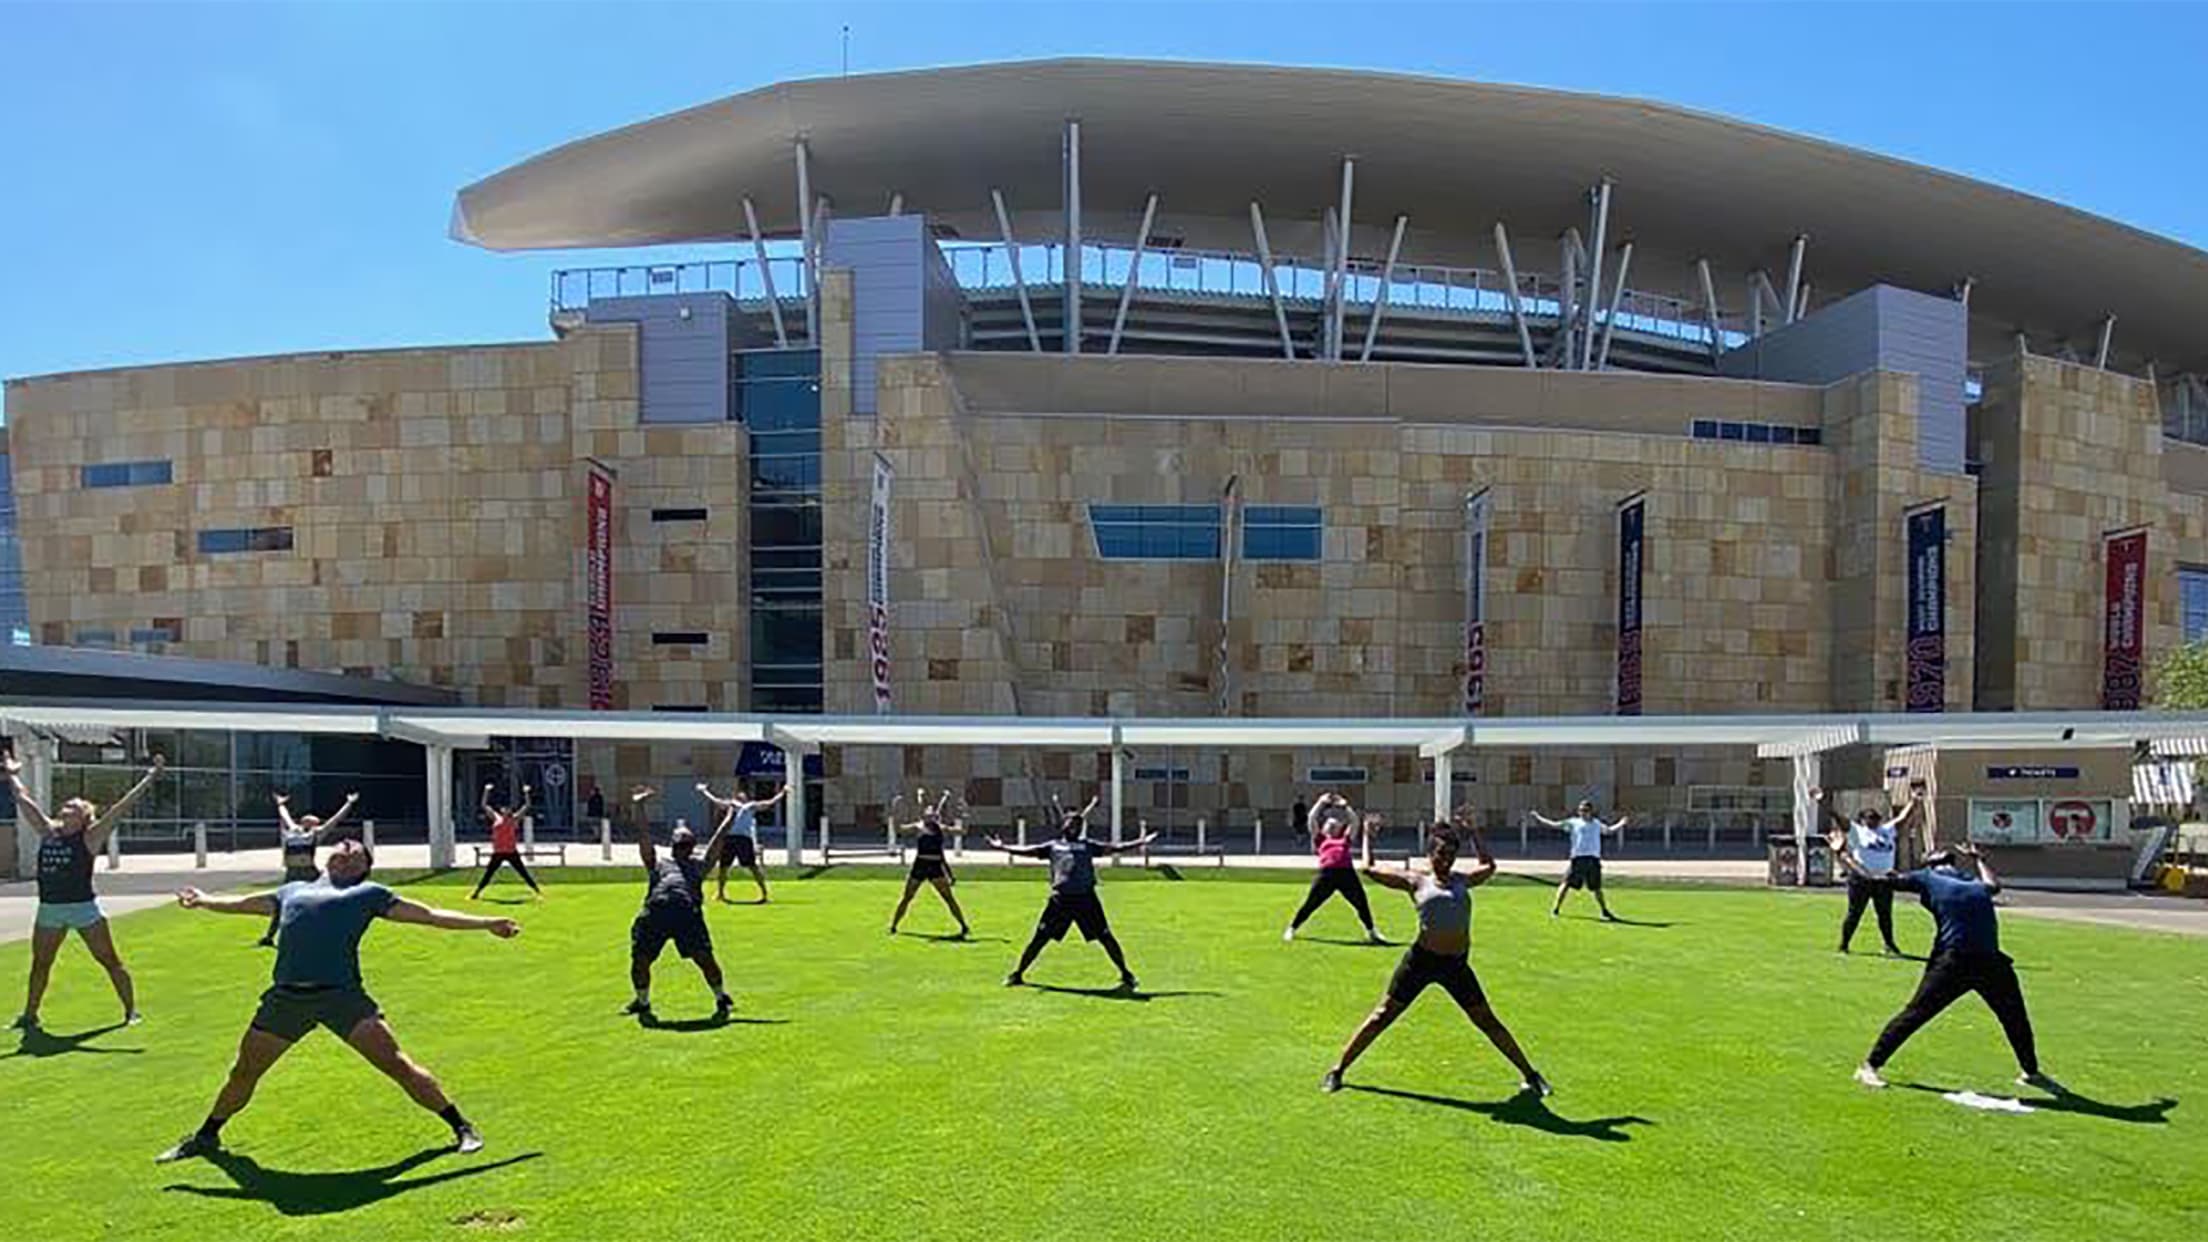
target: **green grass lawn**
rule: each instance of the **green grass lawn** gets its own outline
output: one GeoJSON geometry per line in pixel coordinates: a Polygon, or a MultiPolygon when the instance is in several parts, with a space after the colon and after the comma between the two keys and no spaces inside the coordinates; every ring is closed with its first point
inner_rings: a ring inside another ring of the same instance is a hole
{"type": "MultiPolygon", "coordinates": [[[[1356,924],[1338,902],[1290,946],[1278,940],[1302,881],[1106,871],[1104,897],[1148,995],[1140,999],[999,986],[1044,893],[1040,870],[975,869],[963,887],[979,940],[925,940],[951,923],[927,891],[898,939],[882,934],[897,886],[881,871],[781,882],[773,905],[716,907],[712,925],[744,1022],[717,1029],[643,1029],[623,1017],[627,926],[642,886],[630,876],[554,876],[547,903],[507,907],[527,925],[518,941],[383,924],[366,943],[367,980],[409,1049],[434,1071],[491,1142],[478,1157],[445,1154],[446,1131],[325,1033],[302,1042],[225,1134],[234,1159],[156,1167],[150,1158],[200,1119],[267,975],[258,920],[158,910],[116,924],[150,1021],[0,1058],[0,1235],[12,1239],[540,1237],[1011,1238],[2204,1238],[2208,1233],[2208,942],[2010,918],[2003,939],[2019,963],[2048,1068],[2094,1103],[2015,1116],[1964,1109],[1916,1086],[2014,1094],[2012,1060],[1989,1013],[1967,998],[1902,1051],[1883,1094],[1856,1087],[1847,1074],[1916,980],[1916,964],[1831,952],[1840,903],[1825,896],[1650,887],[1617,890],[1619,912],[1653,927],[1546,917],[1546,889],[1500,882],[1477,900],[1474,959],[1497,1009],[1559,1088],[1545,1106],[1512,1099],[1516,1077],[1436,989],[1327,1097],[1319,1075],[1383,986],[1396,952],[1347,944],[1356,924]]],[[[72,945],[58,967],[46,1025],[63,1037],[112,1021],[112,998],[91,960],[72,945]]],[[[1035,983],[1102,990],[1114,974],[1076,935],[1043,956],[1035,983]]],[[[657,1006],[668,1021],[705,1017],[711,1001],[692,968],[669,953],[658,969],[657,1006]]],[[[414,883],[417,898],[465,907],[466,879],[414,883]]],[[[27,948],[0,945],[0,987],[19,988],[27,948]]],[[[1408,903],[1377,891],[1385,931],[1408,931],[1408,903]]],[[[1913,906],[1901,913],[1904,945],[1924,947],[1930,920],[1913,906]]]]}

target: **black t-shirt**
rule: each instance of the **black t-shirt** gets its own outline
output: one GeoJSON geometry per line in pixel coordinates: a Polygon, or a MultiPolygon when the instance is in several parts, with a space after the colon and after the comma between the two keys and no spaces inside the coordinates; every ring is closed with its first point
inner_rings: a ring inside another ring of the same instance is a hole
{"type": "Polygon", "coordinates": [[[924,823],[916,838],[915,845],[916,858],[941,861],[944,857],[945,831],[940,824],[929,825],[924,823]]]}
{"type": "Polygon", "coordinates": [[[670,851],[655,851],[653,864],[648,872],[648,892],[644,903],[647,907],[702,908],[702,887],[705,870],[704,861],[693,855],[688,858],[679,858],[670,851]]]}
{"type": "Polygon", "coordinates": [[[94,857],[82,832],[50,833],[42,837],[37,856],[37,883],[39,899],[42,903],[73,904],[93,901],[96,897],[93,888],[94,857]]]}
{"type": "Polygon", "coordinates": [[[1047,847],[1053,895],[1072,895],[1094,894],[1097,886],[1094,868],[1095,844],[1084,837],[1068,840],[1063,838],[1050,842],[1047,847]]]}

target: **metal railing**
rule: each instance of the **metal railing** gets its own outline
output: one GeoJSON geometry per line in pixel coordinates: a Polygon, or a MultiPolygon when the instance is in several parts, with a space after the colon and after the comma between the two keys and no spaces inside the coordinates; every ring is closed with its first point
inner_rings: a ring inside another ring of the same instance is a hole
{"type": "MultiPolygon", "coordinates": [[[[1255,255],[1220,250],[1145,250],[1138,256],[1130,245],[1085,242],[1080,249],[1081,281],[1099,292],[1122,289],[1133,267],[1138,293],[1269,299],[1263,265],[1255,255]]],[[[597,298],[718,291],[763,306],[768,282],[755,258],[722,261],[569,269],[552,273],[551,310],[580,311],[597,298]]],[[[1497,320],[1511,315],[1508,282],[1501,272],[1481,268],[1398,263],[1386,281],[1387,306],[1497,320]]],[[[1628,289],[1617,301],[1618,331],[1707,346],[1711,332],[1699,304],[1669,295],[1628,289]]],[[[1003,292],[1014,288],[1013,248],[1001,242],[939,242],[939,248],[956,282],[967,292],[1003,292]]],[[[1275,255],[1274,274],[1282,299],[1308,308],[1324,300],[1331,275],[1322,262],[1293,255],[1275,255]]],[[[1066,248],[1058,243],[1019,243],[1020,278],[1033,288],[1064,284],[1066,248]]],[[[1525,272],[1518,277],[1517,295],[1528,318],[1552,325],[1562,312],[1562,290],[1555,277],[1525,272]]],[[[802,257],[782,254],[766,260],[774,291],[783,304],[801,304],[808,295],[802,257]]],[[[1382,264],[1353,259],[1346,272],[1344,298],[1351,307],[1370,307],[1380,300],[1382,264]]],[[[1719,320],[1728,348],[1747,339],[1738,316],[1719,320]]],[[[1599,326],[1609,320],[1607,297],[1594,318],[1599,326]]]]}

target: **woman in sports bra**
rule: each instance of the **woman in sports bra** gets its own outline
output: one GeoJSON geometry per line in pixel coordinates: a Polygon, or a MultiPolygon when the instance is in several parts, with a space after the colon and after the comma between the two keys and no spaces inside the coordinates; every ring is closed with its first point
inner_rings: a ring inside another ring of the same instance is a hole
{"type": "Polygon", "coordinates": [[[1469,871],[1457,872],[1458,836],[1450,824],[1435,822],[1427,843],[1430,871],[1380,870],[1373,863],[1371,838],[1364,841],[1362,869],[1374,882],[1409,894],[1417,908],[1419,931],[1396,969],[1380,1002],[1349,1039],[1336,1064],[1325,1074],[1321,1088],[1329,1093],[1340,1090],[1346,1070],[1410,1005],[1429,985],[1439,984],[1453,997],[1472,1022],[1521,1073],[1520,1093],[1547,1096],[1551,1089],[1490,1006],[1468,959],[1472,890],[1494,876],[1497,867],[1482,835],[1467,817],[1462,824],[1475,852],[1476,863],[1469,871]]]}
{"type": "Polygon", "coordinates": [[[955,882],[945,855],[945,833],[942,816],[952,794],[946,789],[932,808],[927,807],[923,788],[919,796],[922,811],[920,821],[900,826],[898,830],[915,836],[915,856],[900,900],[890,922],[889,934],[896,935],[900,923],[922,883],[931,883],[959,924],[958,938],[970,936],[969,925],[952,890],[955,882]]]}

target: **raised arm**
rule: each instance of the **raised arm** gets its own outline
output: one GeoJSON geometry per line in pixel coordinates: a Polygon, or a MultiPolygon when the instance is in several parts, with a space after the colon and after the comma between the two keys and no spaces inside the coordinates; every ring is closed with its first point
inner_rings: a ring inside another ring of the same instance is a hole
{"type": "Polygon", "coordinates": [[[431,907],[402,897],[395,900],[384,916],[394,922],[421,925],[444,930],[465,931],[486,931],[505,940],[520,934],[520,925],[510,918],[482,917],[431,907]]]}
{"type": "Polygon", "coordinates": [[[1808,795],[1820,813],[1820,817],[1832,827],[1828,831],[1835,829],[1843,833],[1847,832],[1851,826],[1848,820],[1833,809],[1826,792],[1820,788],[1812,788],[1808,795]]]}
{"type": "Polygon", "coordinates": [[[1974,844],[1965,843],[1957,848],[1958,852],[1970,859],[1979,874],[1980,880],[1994,893],[2001,892],[2002,883],[1996,871],[1974,844]]]}
{"type": "Polygon", "coordinates": [[[1617,820],[1604,826],[1601,831],[1606,834],[1619,834],[1629,821],[1629,816],[1621,815],[1617,820]]]}
{"type": "Polygon", "coordinates": [[[127,812],[146,792],[165,767],[165,758],[157,753],[140,781],[110,806],[90,825],[85,834],[87,848],[97,852],[127,812]]]}
{"type": "Polygon", "coordinates": [[[630,808],[630,826],[638,845],[641,862],[648,870],[656,866],[656,853],[650,836],[648,820],[643,811],[643,804],[655,795],[655,791],[646,786],[640,785],[633,787],[628,800],[630,808]]]}
{"type": "Polygon", "coordinates": [[[1559,829],[1565,827],[1565,822],[1551,819],[1542,815],[1538,812],[1529,810],[1528,814],[1534,822],[1546,828],[1559,829]]]}
{"type": "Polygon", "coordinates": [[[1825,835],[1825,839],[1836,862],[1851,875],[1866,879],[1879,878],[1860,865],[1848,847],[1848,831],[1843,827],[1830,830],[1825,835]]]}
{"type": "Polygon", "coordinates": [[[0,760],[0,771],[4,771],[21,813],[27,813],[34,827],[42,831],[52,830],[55,821],[32,798],[20,775],[21,761],[11,753],[4,760],[0,760]]]}
{"type": "Polygon", "coordinates": [[[486,819],[496,818],[496,811],[491,800],[494,785],[487,783],[482,786],[480,801],[480,811],[486,819]]]}
{"type": "Polygon", "coordinates": [[[780,803],[786,798],[789,792],[789,787],[785,784],[769,797],[752,805],[761,808],[771,808],[780,803]]]}
{"type": "Polygon", "coordinates": [[[708,838],[699,856],[709,860],[715,858],[720,845],[735,817],[734,809],[724,810],[719,817],[714,829],[708,838]]]}
{"type": "Polygon", "coordinates": [[[514,811],[515,819],[523,818],[529,814],[533,805],[533,787],[524,784],[522,791],[522,799],[520,804],[514,811]]]}
{"type": "Polygon", "coordinates": [[[1048,844],[1028,846],[1019,846],[1008,844],[995,835],[986,838],[991,848],[998,849],[1010,855],[1039,858],[1047,855],[1049,848],[1048,844]]]}
{"type": "Polygon", "coordinates": [[[336,831],[357,804],[360,795],[356,792],[349,792],[338,810],[319,826],[318,841],[327,841],[335,839],[336,831]]]}
{"type": "Polygon", "coordinates": [[[1118,843],[1103,842],[1091,840],[1090,844],[1093,851],[1100,854],[1110,855],[1133,850],[1138,850],[1156,840],[1160,833],[1153,831],[1134,839],[1118,843]]]}
{"type": "Polygon", "coordinates": [[[273,800],[277,809],[282,831],[287,835],[297,835],[303,831],[301,827],[289,809],[289,795],[280,793],[273,796],[273,800]]]}
{"type": "Polygon", "coordinates": [[[738,805],[737,801],[732,798],[723,798],[713,793],[709,785],[701,782],[695,786],[696,791],[709,803],[716,807],[724,810],[733,811],[738,805]]]}
{"type": "Polygon", "coordinates": [[[1462,830],[1467,834],[1474,853],[1474,864],[1469,870],[1461,872],[1468,886],[1475,887],[1487,882],[1497,873],[1497,865],[1485,838],[1475,824],[1468,822],[1462,825],[1462,830]]]}
{"type": "Polygon", "coordinates": [[[1084,820],[1095,812],[1099,804],[1100,795],[1093,795],[1077,814],[1084,820]]]}
{"type": "Polygon", "coordinates": [[[176,892],[178,904],[183,908],[201,910],[212,913],[253,915],[264,918],[278,911],[278,903],[274,891],[230,897],[219,897],[208,895],[198,888],[188,887],[176,892]]]}

